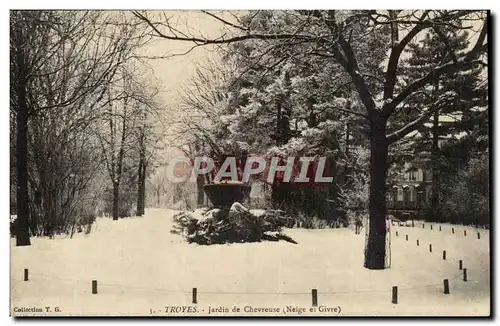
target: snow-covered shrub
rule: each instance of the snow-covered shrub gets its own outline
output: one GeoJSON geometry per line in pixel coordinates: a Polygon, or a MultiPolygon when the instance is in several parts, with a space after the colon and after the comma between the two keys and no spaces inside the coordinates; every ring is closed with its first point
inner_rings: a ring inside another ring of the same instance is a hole
{"type": "Polygon", "coordinates": [[[357,215],[362,215],[367,213],[369,197],[369,151],[365,148],[361,147],[357,147],[352,150],[350,157],[348,173],[346,174],[347,182],[340,188],[342,204],[346,210],[349,224],[352,224],[357,215]]]}
{"type": "Polygon", "coordinates": [[[235,202],[229,210],[223,210],[215,209],[207,211],[200,216],[185,212],[180,212],[173,216],[174,226],[170,232],[183,235],[188,242],[203,245],[250,242],[259,242],[263,240],[274,241],[283,240],[295,243],[292,239],[281,233],[282,228],[290,224],[291,220],[280,211],[270,211],[258,216],[252,213],[242,205],[235,202]]]}
{"type": "Polygon", "coordinates": [[[315,229],[336,228],[348,226],[339,220],[331,220],[319,219],[318,217],[314,216],[307,215],[303,213],[299,213],[295,219],[294,227],[300,228],[311,229],[315,229]]]}
{"type": "Polygon", "coordinates": [[[469,225],[489,225],[490,221],[489,200],[489,158],[488,153],[485,153],[477,158],[471,159],[464,169],[459,169],[454,173],[443,178],[440,182],[440,201],[439,214],[433,211],[430,205],[425,208],[424,217],[428,220],[434,220],[438,219],[441,222],[448,222],[469,225]]]}

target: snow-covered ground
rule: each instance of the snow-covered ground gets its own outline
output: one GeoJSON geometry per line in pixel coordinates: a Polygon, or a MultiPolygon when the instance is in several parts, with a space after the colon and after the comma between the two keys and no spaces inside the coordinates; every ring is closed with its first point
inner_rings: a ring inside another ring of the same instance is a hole
{"type": "Polygon", "coordinates": [[[16,315],[41,315],[45,313],[17,312],[22,308],[50,308],[50,315],[191,315],[196,316],[216,314],[210,308],[224,307],[230,310],[223,315],[271,315],[267,313],[250,313],[248,308],[280,308],[279,316],[296,316],[311,315],[334,316],[343,315],[489,315],[490,298],[489,257],[489,231],[454,225],[455,233],[451,232],[452,225],[442,225],[442,232],[435,223],[432,231],[429,224],[416,223],[414,227],[391,227],[391,268],[380,271],[366,270],[363,266],[364,235],[355,235],[352,229],[333,229],[315,230],[291,229],[284,232],[299,243],[273,242],[204,246],[186,243],[181,236],[170,233],[174,211],[168,210],[150,209],[144,217],[119,220],[98,219],[90,235],[78,234],[72,239],[32,239],[32,247],[15,247],[15,241],[11,241],[11,314],[16,315]],[[166,306],[196,306],[197,313],[165,313],[166,306]],[[318,309],[310,313],[312,288],[318,289],[318,309]],[[392,285],[399,287],[398,304],[391,304],[392,285]],[[468,271],[468,282],[462,281],[462,271],[458,269],[459,259],[468,271]],[[450,295],[443,294],[443,279],[450,279],[450,295]],[[198,288],[198,305],[191,305],[193,287],[198,288]],[[98,280],[98,294],[91,294],[92,279],[98,280]],[[336,308],[336,312],[319,312],[321,306],[336,308]],[[24,268],[29,268],[29,281],[23,281],[24,268]],[[286,313],[288,306],[306,309],[296,309],[286,313]],[[233,312],[233,306],[241,309],[239,313],[233,312]],[[442,257],[442,250],[446,250],[446,261],[442,257]],[[434,251],[429,253],[429,243],[434,251]]]}

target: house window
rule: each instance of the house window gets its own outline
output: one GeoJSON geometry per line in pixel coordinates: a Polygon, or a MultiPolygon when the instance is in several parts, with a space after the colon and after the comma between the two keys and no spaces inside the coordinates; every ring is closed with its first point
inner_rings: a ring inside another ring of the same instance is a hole
{"type": "Polygon", "coordinates": [[[403,201],[403,190],[402,188],[398,188],[397,193],[397,201],[403,201]]]}
{"type": "Polygon", "coordinates": [[[408,202],[410,201],[410,187],[406,186],[404,186],[403,189],[403,201],[407,203],[408,202]]]}
{"type": "Polygon", "coordinates": [[[419,170],[414,170],[409,172],[408,179],[410,181],[422,181],[423,179],[423,174],[421,169],[417,169],[419,170]]]}
{"type": "Polygon", "coordinates": [[[421,182],[422,180],[423,182],[423,171],[422,169],[418,169],[418,176],[417,181],[421,182]]]}

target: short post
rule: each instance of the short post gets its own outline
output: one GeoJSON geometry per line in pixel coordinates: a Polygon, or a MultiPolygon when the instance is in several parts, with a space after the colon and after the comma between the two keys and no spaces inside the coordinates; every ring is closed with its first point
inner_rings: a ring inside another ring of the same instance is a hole
{"type": "Polygon", "coordinates": [[[318,306],[318,300],[317,293],[317,289],[312,289],[311,293],[312,295],[312,306],[314,307],[318,306]]]}
{"type": "Polygon", "coordinates": [[[406,241],[408,241],[408,235],[406,235],[406,241]]]}
{"type": "Polygon", "coordinates": [[[397,304],[398,302],[398,288],[397,286],[393,286],[392,289],[392,302],[393,304],[397,304]]]}
{"type": "Polygon", "coordinates": [[[468,235],[467,234],[465,229],[464,232],[464,236],[468,235]]]}
{"type": "Polygon", "coordinates": [[[419,239],[417,239],[417,246],[419,246],[419,239]]]}
{"type": "Polygon", "coordinates": [[[425,224],[423,223],[422,227],[423,225],[423,228],[425,228],[425,224]]]}
{"type": "Polygon", "coordinates": [[[28,269],[26,267],[24,270],[24,281],[28,281],[29,279],[28,269]]]}
{"type": "Polygon", "coordinates": [[[397,232],[396,230],[395,235],[398,236],[398,231],[397,232]]]}
{"type": "Polygon", "coordinates": [[[429,252],[432,252],[432,244],[429,244],[429,252]]]}
{"type": "Polygon", "coordinates": [[[464,268],[463,271],[463,281],[466,282],[467,282],[467,268],[464,268]]]}
{"type": "Polygon", "coordinates": [[[449,283],[448,279],[444,279],[444,294],[448,294],[450,293],[449,290],[449,283]]]}
{"type": "Polygon", "coordinates": [[[439,231],[443,230],[441,228],[441,224],[439,227],[439,231]]]}
{"type": "Polygon", "coordinates": [[[192,302],[193,304],[197,304],[198,303],[197,300],[197,288],[193,288],[192,291],[192,302]]]}
{"type": "Polygon", "coordinates": [[[454,233],[454,228],[452,228],[452,232],[454,235],[455,231],[454,233]]]}
{"type": "Polygon", "coordinates": [[[478,231],[477,236],[477,238],[480,239],[480,233],[478,231]]]}
{"type": "Polygon", "coordinates": [[[446,260],[446,252],[447,251],[443,250],[443,260],[446,260]]]}
{"type": "Polygon", "coordinates": [[[430,228],[432,231],[433,229],[433,225],[431,223],[430,228]]]}
{"type": "Polygon", "coordinates": [[[92,294],[97,294],[97,280],[92,280],[92,294]]]}
{"type": "Polygon", "coordinates": [[[463,264],[462,260],[459,260],[459,270],[462,270],[463,266],[463,264]]]}

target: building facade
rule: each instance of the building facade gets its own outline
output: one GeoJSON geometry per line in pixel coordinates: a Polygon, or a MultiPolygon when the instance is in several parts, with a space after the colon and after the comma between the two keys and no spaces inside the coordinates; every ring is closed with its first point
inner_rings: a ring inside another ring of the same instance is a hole
{"type": "Polygon", "coordinates": [[[431,195],[431,191],[432,175],[430,170],[417,165],[406,168],[402,178],[398,180],[394,186],[388,192],[388,210],[414,211],[417,212],[425,206],[430,201],[431,195]]]}

